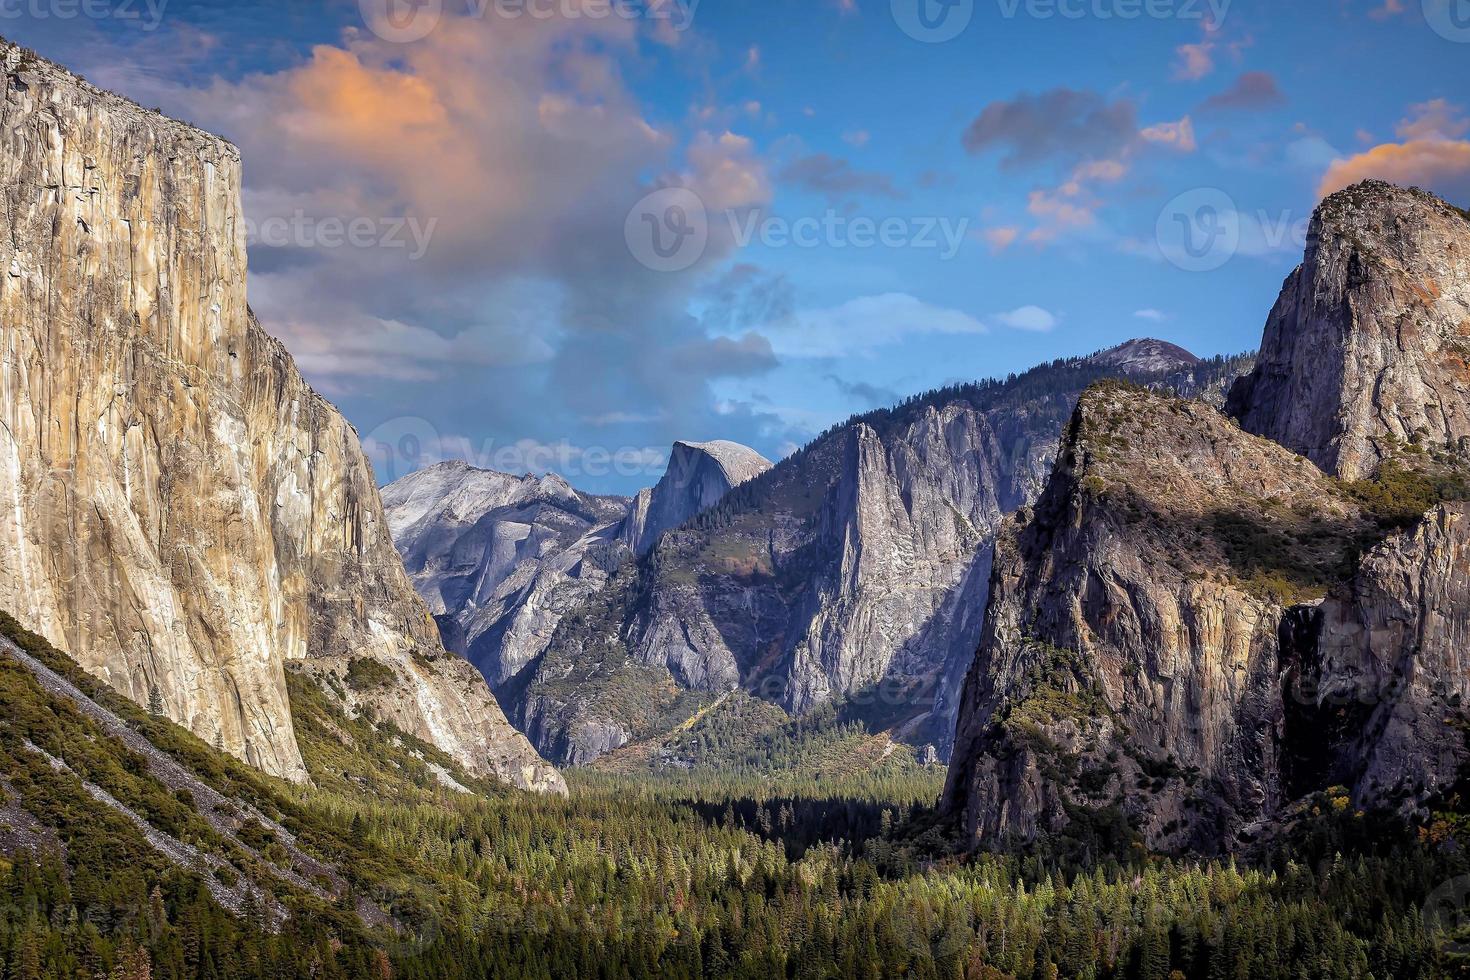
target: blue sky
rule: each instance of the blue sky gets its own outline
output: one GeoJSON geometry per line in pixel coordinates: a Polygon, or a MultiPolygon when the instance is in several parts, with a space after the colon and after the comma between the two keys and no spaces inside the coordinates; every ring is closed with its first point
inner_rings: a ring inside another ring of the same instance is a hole
{"type": "Polygon", "coordinates": [[[613,15],[597,0],[401,0],[277,4],[126,0],[4,0],[0,31],[116,90],[234,139],[244,152],[253,306],[364,435],[384,480],[443,456],[511,470],[556,468],[587,489],[625,493],[656,480],[669,441],[734,438],[776,458],[846,416],[940,384],[989,376],[1151,334],[1207,355],[1253,348],[1282,279],[1301,258],[1306,220],[1323,193],[1368,175],[1415,183],[1470,204],[1470,0],[1329,0],[1317,3],[1205,0],[877,0],[647,2],[613,15]]]}

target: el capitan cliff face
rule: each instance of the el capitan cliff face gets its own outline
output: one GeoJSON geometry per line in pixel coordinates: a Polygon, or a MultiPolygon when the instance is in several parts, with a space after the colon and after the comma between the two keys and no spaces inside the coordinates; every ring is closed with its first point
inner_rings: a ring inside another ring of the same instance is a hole
{"type": "Polygon", "coordinates": [[[561,780],[510,727],[469,665],[444,653],[432,621],[411,588],[389,538],[373,477],[352,427],[305,383],[285,349],[261,330],[246,305],[246,265],[239,154],[229,143],[105,93],[11,45],[0,47],[5,86],[0,153],[0,388],[4,391],[0,435],[0,604],[137,702],[157,700],[169,717],[268,772],[300,781],[305,772],[292,728],[283,670],[291,663],[342,690],[346,699],[445,750],[469,768],[533,788],[559,788],[561,780]],[[350,664],[365,657],[387,668],[375,685],[348,684],[350,664]]]}

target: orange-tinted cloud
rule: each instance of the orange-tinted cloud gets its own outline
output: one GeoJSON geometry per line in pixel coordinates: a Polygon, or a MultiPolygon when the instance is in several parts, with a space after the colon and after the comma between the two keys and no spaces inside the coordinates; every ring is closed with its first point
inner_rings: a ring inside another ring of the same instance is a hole
{"type": "Polygon", "coordinates": [[[1334,161],[1320,184],[1319,192],[1324,196],[1364,179],[1376,178],[1407,186],[1419,186],[1453,199],[1470,200],[1470,142],[1464,139],[1470,132],[1470,120],[1461,107],[1441,98],[1410,106],[1408,114],[1395,128],[1401,142],[1382,143],[1351,157],[1334,161]]]}
{"type": "Polygon", "coordinates": [[[1377,146],[1363,153],[1333,163],[1319,185],[1319,194],[1325,196],[1365,179],[1376,178],[1406,186],[1418,186],[1452,196],[1470,195],[1470,141],[1432,140],[1414,140],[1404,143],[1390,143],[1377,146]]]}

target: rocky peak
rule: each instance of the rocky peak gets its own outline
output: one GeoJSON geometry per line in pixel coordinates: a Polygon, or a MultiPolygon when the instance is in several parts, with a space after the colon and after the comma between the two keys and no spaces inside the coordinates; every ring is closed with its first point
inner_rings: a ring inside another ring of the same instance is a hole
{"type": "Polygon", "coordinates": [[[1151,848],[1211,850],[1235,845],[1237,833],[1285,802],[1281,783],[1279,637],[1288,605],[1320,599],[1350,574],[1347,554],[1376,530],[1344,491],[1307,461],[1275,443],[1244,433],[1216,409],[1113,382],[1094,386],[1080,401],[1047,489],[1034,508],[1000,535],[981,645],[966,685],[944,806],[973,841],[990,847],[1066,830],[1080,814],[1114,812],[1132,824],[1151,848]]]}
{"type": "Polygon", "coordinates": [[[1183,348],[1168,342],[1150,338],[1132,340],[1093,355],[1089,360],[1130,375],[1153,374],[1186,370],[1201,364],[1202,360],[1183,348]]]}
{"type": "Polygon", "coordinates": [[[1406,443],[1458,455],[1470,447],[1470,217],[1428,193],[1369,180],[1329,196],[1313,216],[1305,261],[1288,279],[1268,321],[1257,366],[1231,392],[1228,409],[1248,431],[1264,435],[1310,458],[1327,472],[1350,479],[1365,478],[1406,443]]]}
{"type": "Polygon", "coordinates": [[[562,614],[603,584],[609,571],[630,553],[615,542],[616,530],[629,512],[627,499],[578,493],[560,475],[511,475],[461,464],[442,464],[406,476],[383,490],[388,523],[415,587],[435,615],[445,644],[474,663],[498,692],[541,654],[562,614]]]}
{"type": "Polygon", "coordinates": [[[664,532],[680,526],[690,519],[718,503],[731,490],[771,469],[771,462],[748,447],[730,441],[719,440],[701,443],[681,441],[674,443],[666,473],[654,488],[639,494],[619,536],[637,554],[647,554],[664,532]]]}

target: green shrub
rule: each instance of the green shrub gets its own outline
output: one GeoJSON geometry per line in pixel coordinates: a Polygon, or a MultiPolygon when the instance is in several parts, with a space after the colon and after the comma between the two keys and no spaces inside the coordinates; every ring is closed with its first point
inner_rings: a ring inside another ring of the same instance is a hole
{"type": "Polygon", "coordinates": [[[386,665],[378,661],[360,657],[350,663],[346,677],[347,683],[353,690],[361,693],[392,686],[399,680],[399,675],[386,665]]]}

